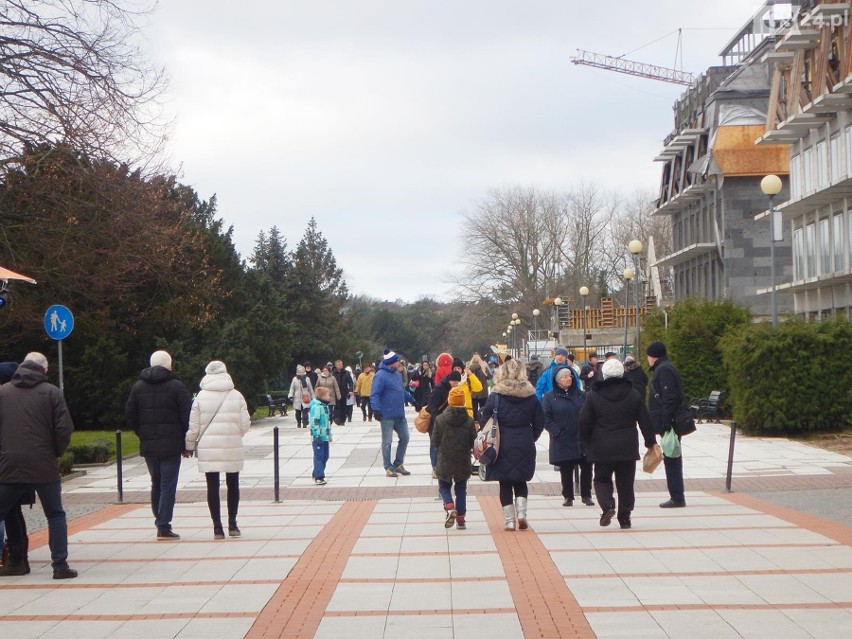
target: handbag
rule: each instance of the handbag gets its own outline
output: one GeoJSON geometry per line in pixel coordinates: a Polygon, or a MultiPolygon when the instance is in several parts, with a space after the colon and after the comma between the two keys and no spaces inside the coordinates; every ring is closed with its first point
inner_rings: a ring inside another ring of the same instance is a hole
{"type": "Polygon", "coordinates": [[[676,413],[673,422],[673,427],[677,435],[680,437],[687,435],[696,431],[697,429],[693,411],[687,407],[681,407],[676,413]]]}
{"type": "Polygon", "coordinates": [[[495,394],[495,403],[492,416],[481,429],[474,440],[473,452],[475,460],[479,462],[480,466],[487,466],[496,462],[499,453],[500,441],[500,435],[498,419],[499,399],[499,394],[495,394]]]}
{"type": "Polygon", "coordinates": [[[658,443],[647,449],[643,458],[643,471],[647,473],[652,474],[663,460],[663,452],[661,447],[658,443]]]}

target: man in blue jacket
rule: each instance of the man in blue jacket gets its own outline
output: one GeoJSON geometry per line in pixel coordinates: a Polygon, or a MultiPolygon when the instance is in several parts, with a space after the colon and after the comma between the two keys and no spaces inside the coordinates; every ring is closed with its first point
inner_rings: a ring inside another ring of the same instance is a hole
{"type": "Polygon", "coordinates": [[[542,372],[538,380],[536,387],[536,396],[541,401],[545,393],[549,392],[553,390],[553,374],[556,368],[564,366],[568,358],[569,354],[568,350],[563,347],[556,347],[554,354],[554,358],[548,370],[542,372]]]}
{"type": "Polygon", "coordinates": [[[403,365],[397,354],[389,349],[385,349],[383,359],[375,375],[371,388],[370,403],[376,418],[381,423],[382,439],[381,448],[384,468],[388,477],[412,474],[402,466],[409,439],[409,430],[405,416],[405,393],[402,371],[403,365]],[[391,464],[392,437],[395,430],[399,439],[395,460],[391,464]]]}

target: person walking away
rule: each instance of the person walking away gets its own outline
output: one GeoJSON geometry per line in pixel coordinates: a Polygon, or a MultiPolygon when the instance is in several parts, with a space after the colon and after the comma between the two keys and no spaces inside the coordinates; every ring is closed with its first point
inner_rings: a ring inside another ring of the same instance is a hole
{"type": "Polygon", "coordinates": [[[529,358],[526,368],[527,372],[527,376],[530,382],[534,386],[536,386],[544,368],[537,355],[533,354],[529,358]]]}
{"type": "Polygon", "coordinates": [[[198,470],[205,474],[208,506],[214,529],[214,539],[225,539],[221,517],[220,492],[220,473],[225,473],[227,493],[228,533],[229,537],[238,537],[242,534],[236,523],[240,499],[239,474],[244,465],[244,455],[243,438],[249,430],[251,421],[244,396],[237,391],[223,361],[213,360],[205,367],[205,376],[200,383],[200,390],[192,404],[187,435],[185,441],[186,457],[194,451],[198,458],[198,470]]]}
{"type": "MultiPolygon", "coordinates": [[[[8,361],[0,363],[0,385],[8,383],[16,371],[18,366],[17,362],[8,361]]],[[[8,558],[9,549],[5,542],[5,521],[0,518],[0,566],[5,566],[8,558]]],[[[17,509],[13,508],[7,516],[8,519],[14,517],[17,521],[23,521],[23,516],[19,505],[17,509]]],[[[21,537],[26,537],[25,527],[21,537]]]]}
{"type": "Polygon", "coordinates": [[[330,361],[322,369],[318,376],[316,384],[314,386],[314,392],[321,387],[326,387],[329,391],[329,404],[332,420],[336,419],[336,405],[342,401],[342,394],[337,381],[333,374],[334,366],[330,361]]]}
{"type": "Polygon", "coordinates": [[[433,380],[433,385],[438,385],[444,377],[452,371],[453,365],[453,358],[451,354],[445,352],[439,355],[436,360],[436,367],[433,380]]]}
{"type": "Polygon", "coordinates": [[[0,521],[6,520],[9,550],[8,562],[0,570],[0,576],[21,576],[30,572],[26,528],[21,526],[16,515],[8,517],[15,509],[19,512],[22,499],[33,491],[37,493],[48,524],[48,540],[54,579],[68,579],[77,577],[79,573],[68,566],[68,545],[67,522],[61,499],[61,481],[57,460],[67,449],[74,428],[62,392],[47,381],[48,361],[43,354],[31,351],[17,368],[10,382],[0,386],[0,501],[0,521]]]}
{"type": "Polygon", "coordinates": [[[348,395],[346,401],[346,406],[345,410],[346,422],[351,423],[354,411],[356,400],[354,389],[355,385],[355,377],[350,366],[347,366],[345,369],[349,376],[351,384],[351,390],[348,395]]]}
{"type": "Polygon", "coordinates": [[[308,423],[308,413],[314,392],[313,385],[307,375],[306,367],[297,364],[296,370],[296,374],[292,380],[288,395],[292,403],[295,413],[297,428],[307,427],[308,423]]]}
{"type": "Polygon", "coordinates": [[[553,390],[553,374],[557,368],[565,366],[568,359],[569,353],[564,347],[557,347],[554,351],[554,356],[549,369],[543,370],[535,387],[536,395],[539,400],[543,399],[544,394],[553,390]]]}
{"type": "Polygon", "coordinates": [[[607,527],[616,513],[621,529],[628,529],[632,527],[631,514],[635,505],[634,487],[636,467],[636,461],[640,459],[637,432],[637,423],[646,448],[652,448],[656,442],[647,408],[629,381],[623,378],[623,364],[617,358],[606,361],[602,367],[603,380],[594,384],[580,412],[580,426],[581,436],[587,447],[587,458],[594,463],[594,482],[595,490],[602,512],[599,524],[607,527]],[[618,498],[617,507],[613,489],[613,474],[618,498]]]}
{"type": "Polygon", "coordinates": [[[381,425],[382,436],[381,449],[384,468],[388,477],[406,476],[411,474],[403,465],[410,434],[405,415],[405,389],[402,374],[403,365],[395,352],[385,348],[383,359],[373,381],[370,398],[374,414],[381,425]],[[398,441],[396,456],[391,463],[392,436],[395,431],[397,433],[398,441]]]}
{"type": "Polygon", "coordinates": [[[542,407],[544,415],[544,426],[550,435],[549,462],[559,468],[562,488],[563,506],[568,507],[573,506],[574,494],[574,467],[580,467],[580,493],[583,504],[590,506],[596,505],[591,496],[592,488],[592,465],[586,458],[583,444],[580,437],[579,424],[579,414],[586,396],[580,389],[579,380],[572,369],[566,365],[553,371],[553,390],[545,394],[542,400],[542,407]]]}
{"type": "Polygon", "coordinates": [[[364,422],[372,421],[373,417],[373,411],[370,402],[370,397],[374,375],[374,371],[370,362],[365,362],[363,371],[357,378],[356,383],[355,392],[361,396],[361,408],[364,422]]]}
{"type": "Polygon", "coordinates": [[[418,377],[419,383],[414,394],[415,400],[415,407],[418,412],[422,407],[427,406],[433,389],[431,369],[428,362],[422,362],[418,372],[418,377]]]}
{"type": "Polygon", "coordinates": [[[459,387],[455,387],[449,393],[449,405],[436,419],[431,435],[431,443],[438,449],[438,462],[436,468],[439,492],[445,509],[445,528],[452,528],[455,522],[457,529],[465,529],[467,484],[471,473],[470,456],[476,434],[474,422],[464,406],[464,391],[459,387]],[[453,496],[453,487],[455,492],[455,500],[453,496]]]}
{"type": "Polygon", "coordinates": [[[317,372],[313,370],[312,365],[310,361],[305,361],[304,366],[306,371],[306,375],[310,381],[313,388],[316,388],[317,384],[318,374],[317,372]]]}
{"type": "Polygon", "coordinates": [[[172,523],[181,458],[185,448],[185,442],[191,405],[190,394],[184,384],[172,375],[172,359],[168,352],[159,349],[150,356],[150,367],[142,369],[138,380],[132,388],[125,409],[126,424],[138,435],[140,442],[140,454],[145,460],[151,479],[151,506],[155,519],[158,540],[173,541],[179,540],[180,536],[172,531],[172,523]]]}
{"type": "Polygon", "coordinates": [[[580,379],[583,381],[584,389],[587,393],[592,387],[595,382],[602,381],[602,363],[599,361],[597,353],[593,352],[588,357],[587,363],[582,367],[580,379]]]}
{"type": "Polygon", "coordinates": [[[647,387],[649,378],[641,366],[632,356],[629,355],[624,358],[624,378],[630,381],[634,388],[639,394],[644,403],[647,401],[647,387]]]}
{"type": "Polygon", "coordinates": [[[471,386],[472,414],[472,418],[477,421],[480,410],[487,400],[488,392],[488,380],[490,376],[490,371],[485,364],[478,353],[474,353],[466,368],[472,372],[471,381],[474,376],[481,385],[481,390],[475,391],[471,386]]]}
{"type": "Polygon", "coordinates": [[[430,415],[430,424],[428,432],[430,436],[430,460],[432,467],[432,473],[433,479],[437,479],[438,448],[431,443],[431,436],[433,432],[436,418],[448,407],[449,394],[453,388],[458,387],[462,381],[462,374],[457,370],[453,370],[438,383],[434,388],[429,398],[427,409],[430,415]]]}
{"type": "MultiPolygon", "coordinates": [[[[666,346],[661,342],[652,342],[647,349],[647,358],[652,374],[648,405],[654,432],[662,436],[673,424],[677,410],[684,404],[684,399],[680,375],[673,363],[668,358],[666,346]]],[[[664,454],[664,465],[668,490],[670,499],[660,504],[660,508],[674,508],[685,507],[685,502],[682,455],[672,459],[664,454]]]]}
{"type": "Polygon", "coordinates": [[[330,452],[330,444],[333,440],[330,415],[331,411],[329,403],[330,394],[327,388],[323,387],[317,389],[316,397],[311,402],[309,413],[309,421],[314,459],[314,464],[312,476],[316,485],[326,485],[327,481],[325,471],[330,452]]]}
{"type": "Polygon", "coordinates": [[[499,407],[497,416],[500,432],[500,449],[495,463],[486,466],[486,480],[497,480],[499,484],[500,499],[507,531],[514,531],[516,523],[522,531],[528,527],[527,517],[528,483],[534,476],[536,460],[536,443],[544,428],[544,416],[541,404],[536,397],[536,391],[527,379],[524,365],[514,358],[500,366],[495,374],[494,385],[480,417],[480,426],[484,425],[494,415],[495,405],[499,397],[499,407]]]}
{"type": "Polygon", "coordinates": [[[354,380],[349,371],[344,366],[342,359],[337,359],[334,365],[332,372],[338,385],[340,393],[340,401],[336,401],[334,420],[337,425],[342,425],[347,422],[349,401],[354,395],[354,380]]]}

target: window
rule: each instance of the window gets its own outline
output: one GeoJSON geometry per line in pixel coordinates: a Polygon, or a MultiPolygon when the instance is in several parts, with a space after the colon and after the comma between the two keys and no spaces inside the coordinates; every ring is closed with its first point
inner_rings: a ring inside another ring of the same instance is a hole
{"type": "Polygon", "coordinates": [[[793,237],[794,271],[794,280],[798,281],[804,279],[804,229],[800,227],[794,230],[793,237]]]}
{"type": "Polygon", "coordinates": [[[845,173],[847,177],[852,177],[852,126],[845,127],[845,165],[846,169],[845,173]]]}
{"type": "Polygon", "coordinates": [[[823,140],[816,145],[817,174],[816,177],[816,188],[823,188],[827,186],[829,182],[828,167],[827,145],[823,140]]]}
{"type": "Polygon", "coordinates": [[[831,183],[837,183],[840,179],[840,166],[841,162],[840,147],[840,138],[839,134],[835,134],[831,139],[830,144],[830,152],[829,157],[830,165],[831,183]]]}
{"type": "Polygon", "coordinates": [[[804,253],[805,257],[805,277],[807,278],[814,277],[816,273],[815,238],[815,223],[810,223],[805,228],[805,249],[804,253]]]}
{"type": "Polygon", "coordinates": [[[830,223],[828,218],[824,218],[819,221],[820,261],[820,274],[825,275],[832,272],[831,248],[830,235],[830,223]]]}
{"type": "Polygon", "coordinates": [[[843,270],[844,266],[844,258],[843,241],[844,237],[842,229],[842,214],[835,214],[832,219],[833,229],[832,227],[833,241],[833,253],[834,271],[839,272],[843,270]]]}
{"type": "Polygon", "coordinates": [[[814,190],[813,171],[813,149],[809,148],[803,154],[803,175],[802,194],[808,194],[814,190]]]}
{"type": "Polygon", "coordinates": [[[790,165],[790,180],[791,200],[798,200],[801,196],[801,190],[800,185],[802,166],[802,157],[798,155],[791,158],[790,165]]]}

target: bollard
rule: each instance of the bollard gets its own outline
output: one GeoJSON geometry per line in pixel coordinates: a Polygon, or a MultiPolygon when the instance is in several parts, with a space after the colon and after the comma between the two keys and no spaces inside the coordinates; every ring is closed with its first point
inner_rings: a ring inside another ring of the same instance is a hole
{"type": "Polygon", "coordinates": [[[274,462],[274,503],[280,503],[280,470],[279,466],[280,462],[279,449],[279,427],[276,425],[273,430],[274,462]]]}
{"type": "Polygon", "coordinates": [[[117,482],[118,502],[123,504],[123,466],[122,443],[122,431],[117,429],[115,434],[116,438],[116,443],[115,448],[116,454],[117,476],[117,482]]]}
{"type": "Polygon", "coordinates": [[[734,451],[736,434],[736,421],[731,421],[731,428],[728,457],[726,479],[726,492],[730,493],[731,492],[733,464],[734,451]]]}

